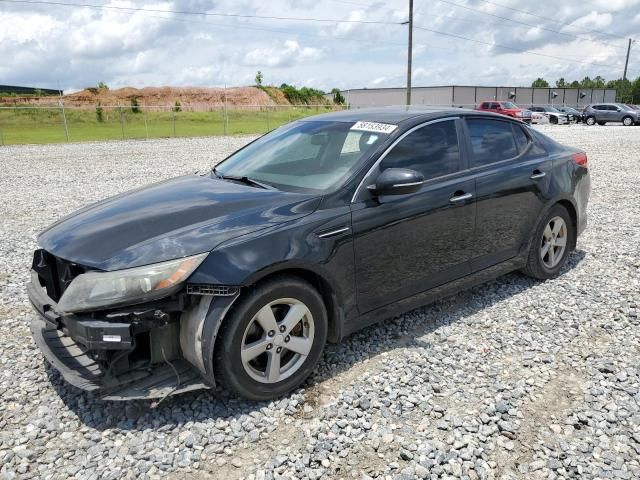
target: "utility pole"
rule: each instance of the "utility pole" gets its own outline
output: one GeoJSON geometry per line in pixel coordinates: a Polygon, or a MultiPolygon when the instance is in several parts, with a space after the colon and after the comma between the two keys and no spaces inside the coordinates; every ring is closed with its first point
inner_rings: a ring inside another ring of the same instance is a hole
{"type": "Polygon", "coordinates": [[[630,37],[628,41],[628,46],[626,55],[626,59],[625,64],[623,76],[623,82],[626,80],[628,64],[629,60],[630,52],[632,44],[632,40],[630,37]]]}
{"type": "Polygon", "coordinates": [[[407,70],[407,76],[406,99],[406,104],[411,105],[412,72],[412,45],[413,23],[413,0],[409,0],[409,8],[408,33],[408,47],[407,70]]]}

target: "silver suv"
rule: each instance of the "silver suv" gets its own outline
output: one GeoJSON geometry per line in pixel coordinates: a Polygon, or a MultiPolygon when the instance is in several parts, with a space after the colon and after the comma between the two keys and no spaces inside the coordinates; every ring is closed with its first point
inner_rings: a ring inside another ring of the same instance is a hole
{"type": "Polygon", "coordinates": [[[600,103],[587,105],[584,110],[583,115],[586,125],[593,125],[597,123],[599,125],[604,125],[608,122],[621,122],[626,126],[630,126],[636,124],[640,124],[640,111],[635,110],[627,105],[619,103],[600,103]]]}

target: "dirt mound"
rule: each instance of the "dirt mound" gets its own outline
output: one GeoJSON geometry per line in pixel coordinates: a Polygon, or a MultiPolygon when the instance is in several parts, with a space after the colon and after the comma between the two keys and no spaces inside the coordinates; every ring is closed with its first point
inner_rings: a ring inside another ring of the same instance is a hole
{"type": "MultiPolygon", "coordinates": [[[[111,90],[98,88],[90,88],[63,96],[64,105],[72,107],[94,107],[99,103],[104,106],[130,106],[132,99],[136,99],[140,106],[174,106],[176,101],[180,102],[182,110],[205,110],[210,107],[219,107],[225,104],[229,106],[264,106],[288,103],[281,92],[268,94],[264,91],[255,87],[214,88],[200,87],[145,87],[141,89],[130,87],[111,90]]],[[[35,105],[40,106],[57,105],[60,99],[56,97],[0,97],[0,105],[35,105]]]]}

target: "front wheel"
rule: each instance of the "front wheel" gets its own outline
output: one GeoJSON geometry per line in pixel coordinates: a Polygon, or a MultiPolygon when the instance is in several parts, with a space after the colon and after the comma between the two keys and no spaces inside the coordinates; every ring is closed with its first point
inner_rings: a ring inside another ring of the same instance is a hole
{"type": "Polygon", "coordinates": [[[550,119],[550,123],[556,125],[558,124],[558,118],[556,117],[551,116],[550,119]]]}
{"type": "Polygon", "coordinates": [[[596,121],[594,117],[593,116],[589,116],[585,119],[585,123],[590,126],[591,126],[595,125],[596,121]]]}
{"type": "Polygon", "coordinates": [[[554,205],[537,227],[532,240],[524,273],[532,277],[543,280],[556,277],[566,262],[575,238],[575,231],[573,222],[566,208],[561,205],[554,205]]]}
{"type": "Polygon", "coordinates": [[[226,388],[238,395],[251,400],[269,400],[285,394],[299,386],[310,374],[321,356],[327,337],[327,313],[321,296],[310,283],[294,277],[282,277],[270,280],[252,289],[241,298],[238,304],[224,321],[216,345],[214,357],[215,375],[226,388]]]}
{"type": "Polygon", "coordinates": [[[627,116],[622,119],[623,126],[632,126],[634,123],[633,118],[629,116],[627,116]]]}

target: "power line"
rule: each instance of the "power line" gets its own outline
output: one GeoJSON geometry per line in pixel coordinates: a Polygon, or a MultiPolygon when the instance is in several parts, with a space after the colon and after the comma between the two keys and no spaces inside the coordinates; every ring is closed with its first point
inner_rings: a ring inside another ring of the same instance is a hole
{"type": "MultiPolygon", "coordinates": [[[[37,0],[0,0],[0,2],[22,4],[31,4],[89,8],[113,10],[128,14],[144,14],[144,12],[170,14],[178,14],[198,16],[233,17],[239,18],[321,22],[378,24],[400,26],[403,22],[368,21],[364,20],[346,20],[288,17],[268,16],[206,12],[200,12],[152,9],[135,7],[123,7],[110,5],[78,4],[53,1],[37,0]]],[[[576,63],[606,67],[616,67],[617,65],[588,62],[529,51],[485,41],[478,40],[460,35],[414,25],[414,28],[449,37],[456,38],[498,48],[510,50],[520,54],[526,54],[576,63]]],[[[281,31],[263,28],[234,25],[215,24],[211,22],[207,22],[155,16],[159,18],[170,21],[185,21],[193,23],[201,23],[230,28],[243,28],[253,30],[260,30],[281,33],[289,33],[281,31]]],[[[364,42],[366,40],[353,39],[346,37],[333,37],[349,41],[364,42]]],[[[406,44],[385,42],[389,45],[403,46],[406,44]]],[[[295,35],[310,36],[314,35],[296,33],[295,35]]],[[[149,15],[143,16],[154,17],[149,15]]]]}
{"type": "MultiPolygon", "coordinates": [[[[473,20],[462,18],[452,15],[429,15],[423,14],[420,16],[424,16],[432,18],[441,19],[469,24],[478,25],[477,20],[473,20]]],[[[487,21],[487,22],[482,24],[494,25],[498,25],[503,22],[494,21],[496,22],[487,21]]],[[[626,57],[626,55],[608,55],[609,57],[622,58],[626,57]]],[[[417,8],[414,11],[414,16],[416,16],[417,8]]],[[[454,13],[452,11],[448,13],[454,13]]]]}
{"type": "Polygon", "coordinates": [[[517,53],[533,55],[565,61],[589,65],[605,67],[617,67],[617,65],[609,64],[605,64],[575,60],[565,57],[560,57],[527,50],[521,50],[514,47],[511,47],[495,43],[478,40],[460,35],[436,30],[425,27],[414,25],[414,28],[437,34],[470,41],[476,43],[494,47],[501,48],[513,51],[517,53]]]}
{"type": "Polygon", "coordinates": [[[618,45],[614,45],[613,43],[599,40],[594,40],[590,38],[568,33],[563,32],[538,25],[533,24],[495,14],[447,0],[437,0],[443,3],[478,13],[479,13],[506,21],[550,32],[561,35],[595,43],[601,43],[618,49],[625,48],[618,45]]]}
{"type": "MultiPolygon", "coordinates": [[[[581,28],[574,25],[570,23],[564,22],[553,18],[540,15],[534,12],[519,9],[502,4],[498,3],[488,0],[477,0],[488,4],[496,6],[513,11],[531,16],[537,18],[550,21],[559,24],[574,28],[581,28]]],[[[594,29],[589,29],[583,28],[584,31],[594,33],[605,35],[621,39],[625,39],[625,37],[594,29]]]]}
{"type": "Polygon", "coordinates": [[[1,2],[19,4],[47,5],[71,7],[82,7],[87,8],[139,12],[161,13],[200,16],[207,16],[233,18],[262,19],[271,20],[296,21],[327,23],[344,23],[367,24],[390,25],[400,25],[400,22],[395,22],[371,20],[333,19],[305,17],[270,16],[260,15],[212,12],[200,12],[181,10],[165,10],[149,8],[133,7],[127,7],[111,5],[80,4],[41,0],[0,0],[1,2]]]}

